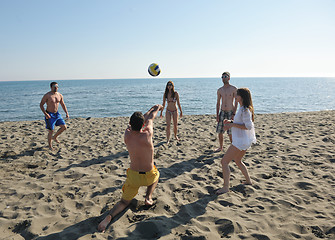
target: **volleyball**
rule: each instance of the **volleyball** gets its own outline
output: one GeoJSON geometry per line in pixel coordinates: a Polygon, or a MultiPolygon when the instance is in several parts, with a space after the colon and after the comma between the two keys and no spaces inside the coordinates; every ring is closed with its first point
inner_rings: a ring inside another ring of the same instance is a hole
{"type": "Polygon", "coordinates": [[[150,65],[148,69],[149,74],[152,76],[154,76],[154,77],[159,75],[161,71],[158,64],[154,63],[150,64],[150,65]]]}

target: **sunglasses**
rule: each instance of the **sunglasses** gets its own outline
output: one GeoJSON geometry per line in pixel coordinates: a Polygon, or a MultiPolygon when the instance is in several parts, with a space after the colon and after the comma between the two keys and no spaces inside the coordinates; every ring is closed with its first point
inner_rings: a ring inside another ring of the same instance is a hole
{"type": "Polygon", "coordinates": [[[171,84],[167,84],[167,86],[174,86],[171,84]]]}
{"type": "Polygon", "coordinates": [[[220,78],[227,78],[229,77],[225,75],[220,78]]]}

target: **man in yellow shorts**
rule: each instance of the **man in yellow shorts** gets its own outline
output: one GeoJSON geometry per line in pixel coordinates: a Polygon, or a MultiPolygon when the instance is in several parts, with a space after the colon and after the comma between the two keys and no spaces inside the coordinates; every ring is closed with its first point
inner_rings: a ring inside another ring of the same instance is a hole
{"type": "Polygon", "coordinates": [[[158,182],[159,176],[159,172],[154,165],[154,148],[152,139],[153,135],[153,122],[158,112],[164,108],[160,105],[155,105],[146,113],[144,115],[140,112],[136,112],[131,116],[129,126],[126,130],[124,136],[124,140],[128,150],[130,159],[130,168],[127,169],[127,178],[122,188],[123,193],[120,201],[115,205],[102,222],[98,226],[98,230],[104,232],[107,226],[114,217],[125,209],[136,195],[140,186],[147,186],[147,189],[145,199],[145,204],[150,206],[153,205],[152,194],[158,182]]]}

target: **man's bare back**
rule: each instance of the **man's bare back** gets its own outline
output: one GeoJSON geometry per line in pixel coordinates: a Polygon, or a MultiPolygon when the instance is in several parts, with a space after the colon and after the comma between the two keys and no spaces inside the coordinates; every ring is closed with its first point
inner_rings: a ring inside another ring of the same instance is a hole
{"type": "Polygon", "coordinates": [[[154,166],[153,162],[154,148],[152,140],[152,133],[148,127],[140,132],[132,131],[129,127],[126,131],[124,136],[124,140],[126,144],[129,154],[131,160],[130,167],[132,170],[140,172],[146,172],[151,170],[154,166]]]}

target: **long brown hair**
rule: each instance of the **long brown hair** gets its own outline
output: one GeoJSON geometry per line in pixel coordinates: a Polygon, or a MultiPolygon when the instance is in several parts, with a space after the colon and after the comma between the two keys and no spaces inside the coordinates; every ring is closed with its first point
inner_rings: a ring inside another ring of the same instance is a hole
{"type": "Polygon", "coordinates": [[[239,88],[237,91],[237,95],[241,96],[242,100],[242,103],[243,107],[248,108],[250,111],[252,115],[252,120],[254,123],[254,109],[252,101],[251,93],[249,89],[247,88],[239,88]]]}
{"type": "Polygon", "coordinates": [[[172,100],[175,96],[174,83],[172,81],[168,81],[166,85],[166,87],[164,95],[167,101],[168,97],[169,90],[168,87],[169,84],[172,84],[171,94],[172,100]]]}

